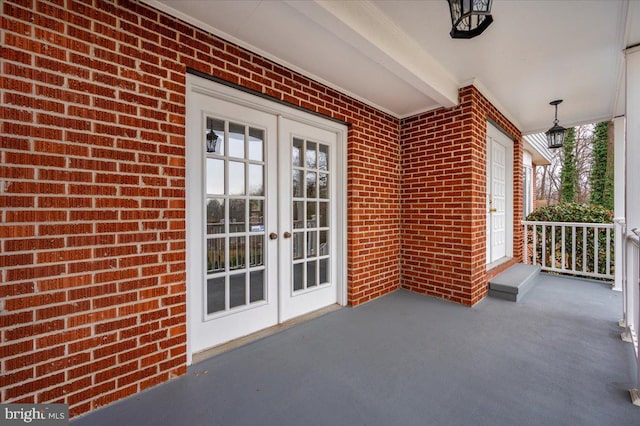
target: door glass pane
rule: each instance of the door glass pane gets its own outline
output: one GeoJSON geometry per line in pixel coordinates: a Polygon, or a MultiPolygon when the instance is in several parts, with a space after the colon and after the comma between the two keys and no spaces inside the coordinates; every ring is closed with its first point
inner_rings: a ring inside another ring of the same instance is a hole
{"type": "Polygon", "coordinates": [[[314,259],[313,261],[309,261],[307,264],[307,288],[313,287],[317,285],[316,276],[316,265],[317,263],[314,259]]]}
{"type": "Polygon", "coordinates": [[[260,270],[256,271],[252,271],[250,274],[250,303],[265,300],[265,293],[264,288],[265,284],[264,279],[264,270],[260,270]]]}
{"type": "Polygon", "coordinates": [[[229,270],[241,269],[245,267],[245,236],[239,237],[229,237],[229,270]]]}
{"type": "Polygon", "coordinates": [[[245,147],[245,126],[239,124],[233,123],[229,123],[229,157],[241,158],[245,157],[244,151],[245,147]]]}
{"type": "Polygon", "coordinates": [[[306,156],[306,167],[312,169],[316,168],[316,143],[307,141],[306,156]]]}
{"type": "Polygon", "coordinates": [[[319,284],[323,284],[328,282],[329,272],[328,267],[329,269],[329,259],[324,258],[320,260],[319,274],[320,276],[319,284]]]}
{"type": "Polygon", "coordinates": [[[249,164],[249,195],[256,196],[260,196],[264,195],[263,172],[263,166],[261,165],[249,164]]]}
{"type": "Polygon", "coordinates": [[[318,170],[324,171],[328,171],[329,169],[329,148],[328,146],[323,144],[319,144],[318,161],[318,170]]]}
{"type": "Polygon", "coordinates": [[[211,314],[220,311],[225,310],[225,277],[219,277],[217,278],[211,278],[207,280],[207,314],[211,314]]]}
{"type": "Polygon", "coordinates": [[[317,233],[316,231],[309,231],[311,232],[307,232],[307,258],[316,256],[317,233]]]}
{"type": "Polygon", "coordinates": [[[231,233],[246,232],[245,223],[245,199],[229,199],[229,232],[231,233]]]}
{"type": "Polygon", "coordinates": [[[304,195],[303,189],[304,181],[303,183],[302,173],[304,173],[300,170],[293,170],[292,175],[293,175],[292,182],[293,192],[292,196],[297,198],[305,196],[304,195]]]}
{"type": "Polygon", "coordinates": [[[207,234],[220,234],[225,232],[224,226],[225,210],[224,203],[224,199],[207,199],[206,216],[206,230],[207,234]]]}
{"type": "Polygon", "coordinates": [[[295,229],[304,228],[304,201],[293,201],[293,228],[295,229]]]}
{"type": "Polygon", "coordinates": [[[249,215],[251,228],[250,229],[251,232],[260,232],[264,231],[264,200],[259,200],[253,199],[249,201],[250,210],[249,215]]]}
{"type": "Polygon", "coordinates": [[[229,161],[229,195],[245,195],[245,164],[240,162],[229,161]]]}
{"type": "Polygon", "coordinates": [[[242,273],[229,276],[229,294],[230,308],[232,308],[246,304],[246,289],[245,278],[246,274],[242,273]]]}
{"type": "Polygon", "coordinates": [[[306,197],[309,198],[315,198],[316,196],[316,173],[314,172],[307,172],[306,175],[306,197]]]}
{"type": "Polygon", "coordinates": [[[304,263],[298,263],[293,265],[293,287],[294,291],[300,290],[304,288],[304,263]]]}
{"type": "Polygon", "coordinates": [[[304,141],[300,139],[296,138],[293,138],[292,151],[292,165],[297,167],[301,167],[302,165],[302,153],[304,141]]]}
{"type": "Polygon", "coordinates": [[[293,235],[293,260],[302,259],[304,255],[303,251],[304,243],[304,233],[302,232],[295,232],[293,235]]]}
{"type": "Polygon", "coordinates": [[[225,184],[224,175],[224,160],[207,158],[206,163],[207,168],[206,183],[206,188],[207,194],[220,195],[224,195],[224,182],[225,184]]]}
{"type": "Polygon", "coordinates": [[[249,128],[249,150],[248,159],[256,161],[263,161],[264,155],[264,131],[260,129],[249,128]]]}
{"type": "Polygon", "coordinates": [[[322,227],[327,227],[328,225],[328,203],[326,202],[319,202],[319,226],[322,227]]]}
{"type": "Polygon", "coordinates": [[[215,238],[211,239],[207,239],[207,273],[213,273],[220,272],[225,270],[225,242],[224,238],[215,238]]]}
{"type": "Polygon", "coordinates": [[[249,255],[250,257],[250,267],[254,267],[264,265],[264,252],[263,247],[264,235],[253,235],[249,237],[250,239],[249,255]]]}
{"type": "Polygon", "coordinates": [[[328,231],[320,231],[319,234],[320,235],[319,242],[319,256],[324,256],[329,254],[329,252],[328,231]]]}
{"type": "Polygon", "coordinates": [[[328,177],[329,175],[324,173],[320,173],[319,176],[319,198],[323,199],[327,199],[329,198],[328,177]]]}
{"type": "Polygon", "coordinates": [[[311,202],[307,202],[307,222],[306,224],[307,228],[314,228],[317,226],[316,223],[316,203],[317,202],[313,201],[311,202]]]}

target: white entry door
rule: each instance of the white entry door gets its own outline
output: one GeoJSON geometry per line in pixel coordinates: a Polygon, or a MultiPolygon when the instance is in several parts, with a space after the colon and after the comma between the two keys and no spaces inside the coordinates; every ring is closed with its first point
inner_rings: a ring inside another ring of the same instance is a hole
{"type": "Polygon", "coordinates": [[[487,140],[487,263],[491,263],[512,255],[511,251],[512,221],[512,190],[513,186],[512,157],[513,148],[510,140],[492,125],[488,123],[487,140]]]}
{"type": "Polygon", "coordinates": [[[208,81],[201,86],[190,83],[187,101],[187,281],[189,330],[188,337],[190,355],[337,302],[340,248],[337,214],[341,176],[338,165],[338,132],[314,126],[307,116],[306,124],[260,108],[259,102],[252,99],[244,104],[223,93],[207,92],[208,81]]]}

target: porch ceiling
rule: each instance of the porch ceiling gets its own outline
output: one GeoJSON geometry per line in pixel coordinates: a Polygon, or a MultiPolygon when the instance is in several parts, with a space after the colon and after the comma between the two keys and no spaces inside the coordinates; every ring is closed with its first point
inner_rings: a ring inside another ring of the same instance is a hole
{"type": "Polygon", "coordinates": [[[454,40],[449,37],[450,23],[446,1],[391,1],[385,0],[343,1],[260,1],[144,0],[152,5],[351,95],[398,117],[403,117],[442,106],[449,107],[457,103],[457,88],[473,83],[509,118],[526,134],[546,130],[551,124],[554,113],[548,102],[559,97],[565,101],[559,109],[559,121],[566,126],[608,119],[624,112],[623,83],[623,48],[640,42],[640,2],[624,0],[600,0],[576,2],[572,0],[514,2],[503,0],[494,0],[493,9],[494,23],[480,36],[471,40],[454,40]]]}

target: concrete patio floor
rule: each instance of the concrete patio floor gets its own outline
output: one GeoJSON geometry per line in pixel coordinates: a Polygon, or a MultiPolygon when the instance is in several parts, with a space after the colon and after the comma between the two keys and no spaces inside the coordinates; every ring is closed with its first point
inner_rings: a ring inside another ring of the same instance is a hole
{"type": "Polygon", "coordinates": [[[537,284],[519,304],[491,298],[469,308],[401,290],[356,308],[344,308],[191,366],[187,375],[71,421],[72,426],[185,425],[599,425],[640,425],[640,408],[631,404],[628,389],[636,386],[632,344],[621,342],[618,324],[622,296],[603,283],[542,275],[537,284]]]}

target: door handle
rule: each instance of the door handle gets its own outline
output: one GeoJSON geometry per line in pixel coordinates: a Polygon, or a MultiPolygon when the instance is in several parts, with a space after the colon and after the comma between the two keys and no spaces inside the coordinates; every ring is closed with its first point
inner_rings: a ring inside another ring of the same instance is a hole
{"type": "Polygon", "coordinates": [[[489,213],[493,213],[497,211],[497,209],[495,208],[491,208],[490,210],[489,208],[489,213]]]}
{"type": "Polygon", "coordinates": [[[291,233],[287,231],[283,233],[283,235],[285,239],[287,239],[291,237],[291,233]]]}
{"type": "Polygon", "coordinates": [[[269,234],[269,238],[272,240],[274,240],[278,238],[278,235],[275,233],[273,232],[269,234]]]}

